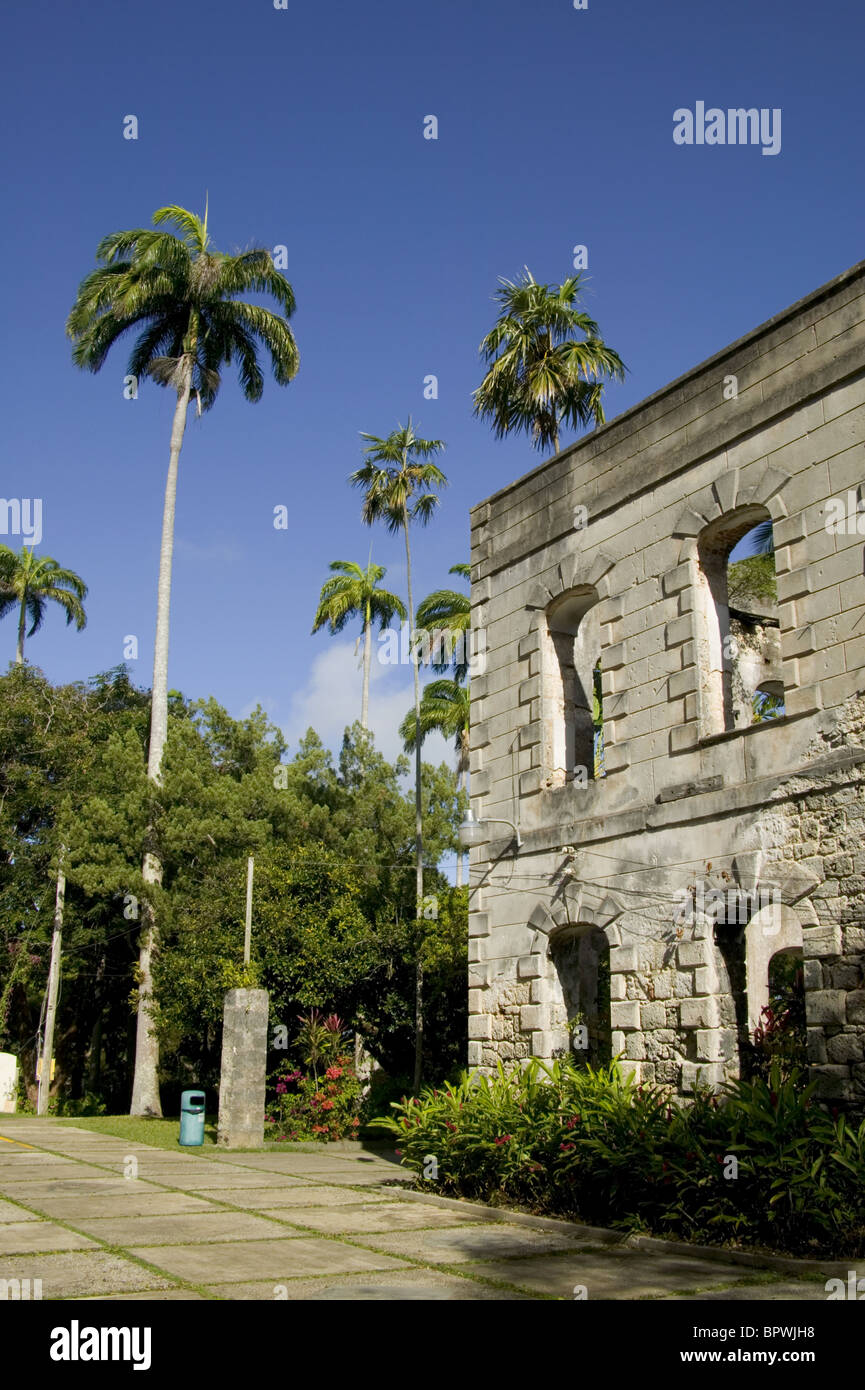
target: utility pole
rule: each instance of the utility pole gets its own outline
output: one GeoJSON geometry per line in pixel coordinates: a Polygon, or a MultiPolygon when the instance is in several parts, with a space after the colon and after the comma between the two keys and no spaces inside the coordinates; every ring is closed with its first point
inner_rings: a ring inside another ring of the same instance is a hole
{"type": "Polygon", "coordinates": [[[254,870],[254,857],[249,855],[248,860],[246,897],[246,904],[244,950],[244,966],[249,966],[250,961],[251,939],[252,909],[253,876],[254,870]]]}
{"type": "Polygon", "coordinates": [[[55,1023],[59,991],[61,950],[66,880],[62,867],[63,853],[62,848],[57,871],[55,906],[46,1011],[45,1029],[39,1079],[37,1103],[37,1115],[47,1114],[49,1098],[55,1023]]]}

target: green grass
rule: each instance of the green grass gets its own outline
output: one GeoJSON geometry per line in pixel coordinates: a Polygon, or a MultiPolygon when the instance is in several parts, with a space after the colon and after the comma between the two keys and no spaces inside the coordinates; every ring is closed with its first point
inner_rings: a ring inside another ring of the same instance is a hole
{"type": "Polygon", "coordinates": [[[69,1125],[140,1143],[144,1143],[168,1150],[176,1150],[188,1153],[202,1152],[216,1149],[217,1121],[215,1116],[206,1117],[204,1143],[200,1146],[180,1146],[179,1141],[179,1118],[167,1119],[154,1119],[126,1116],[99,1116],[95,1117],[63,1117],[60,1122],[69,1125]]]}

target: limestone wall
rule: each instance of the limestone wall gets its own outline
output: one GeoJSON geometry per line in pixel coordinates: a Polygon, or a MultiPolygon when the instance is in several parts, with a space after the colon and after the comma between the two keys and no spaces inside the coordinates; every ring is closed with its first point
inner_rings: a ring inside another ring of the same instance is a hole
{"type": "Polygon", "coordinates": [[[714,1084],[735,1073],[759,978],[779,939],[804,950],[810,1056],[825,1091],[842,1100],[865,1096],[865,850],[860,835],[865,767],[865,573],[856,506],[865,476],[865,262],[472,510],[473,627],[484,635],[485,665],[472,679],[472,800],[476,814],[517,820],[523,848],[500,837],[471,853],[469,1064],[552,1056],[567,1042],[558,954],[568,935],[600,928],[609,942],[611,1045],[638,1072],[688,1091],[699,1076],[714,1084]],[[748,727],[727,654],[732,623],[719,597],[719,566],[737,536],[767,515],[774,525],[779,629],[771,633],[770,672],[784,681],[785,717],[748,727]],[[590,676],[595,653],[601,660],[605,777],[594,777],[580,723],[561,723],[590,676]],[[721,924],[699,904],[724,888],[757,907],[761,890],[775,909],[721,924]],[[559,658],[575,632],[573,670],[559,658]]]}

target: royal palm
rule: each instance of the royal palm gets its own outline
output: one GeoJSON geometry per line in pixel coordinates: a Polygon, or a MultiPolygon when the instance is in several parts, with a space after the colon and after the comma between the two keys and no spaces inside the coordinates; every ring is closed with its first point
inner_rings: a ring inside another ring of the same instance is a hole
{"type": "MultiPolygon", "coordinates": [[[[456,678],[463,682],[468,671],[469,660],[466,648],[470,637],[470,598],[464,593],[451,589],[441,589],[427,595],[417,607],[417,632],[427,636],[430,653],[430,665],[434,671],[444,672],[453,665],[456,678]]],[[[459,563],[449,568],[449,573],[458,575],[467,580],[470,578],[470,565],[459,563]]]]}
{"type": "MultiPolygon", "coordinates": [[[[414,637],[410,528],[413,523],[425,525],[431,520],[439,500],[435,490],[447,485],[447,480],[433,460],[444,448],[442,441],[418,438],[409,417],[406,426],[400,425],[385,438],[364,433],[366,462],[350,476],[351,483],[363,490],[362,520],[369,526],[381,521],[393,535],[402,532],[405,544],[409,631],[411,639],[415,715],[420,721],[420,689],[417,644],[414,637]]],[[[416,914],[420,921],[423,897],[423,848],[421,780],[421,750],[419,741],[416,748],[415,765],[415,842],[416,914]]],[[[419,1087],[422,1058],[422,975],[419,954],[416,969],[416,1024],[414,1088],[419,1087]]]]}
{"type": "Polygon", "coordinates": [[[537,283],[526,267],[523,276],[515,282],[502,279],[495,297],[502,309],[495,326],[480,344],[480,352],[489,369],[475,396],[475,414],[491,420],[497,437],[522,432],[531,434],[535,448],[558,451],[560,426],[578,428],[605,422],[602,402],[603,378],[623,379],[625,368],[617,353],[602,341],[597,323],[576,307],[582,277],[573,275],[558,286],[537,283]]]}
{"type": "MultiPolygon", "coordinates": [[[[195,396],[199,411],[209,409],[216,399],[223,367],[236,363],[243,395],[252,403],[261,399],[264,381],[258,358],[260,346],[267,351],[276,383],[286,385],[296,374],[299,361],[296,343],[287,320],[296,306],[292,289],[265,249],[251,249],[233,256],[221,253],[211,244],[206,220],[178,206],[167,206],[154,213],[152,230],[139,228],[110,234],[97,247],[97,267],[82,282],[67,324],[77,366],[99,372],[114,344],[131,332],[135,335],[126,370],[137,381],[146,377],[176,393],[162,527],[147,776],[158,785],[167,728],[167,672],[172,559],[178,464],[190,401],[195,396]],[[236,298],[249,292],[270,295],[281,313],[236,298]],[[176,226],[180,235],[161,229],[176,226]]],[[[141,940],[137,1045],[131,1113],[160,1114],[157,1073],[158,1047],[151,1025],[151,957],[157,941],[153,909],[146,908],[141,940]]],[[[162,867],[151,835],[142,872],[146,883],[160,883],[162,867]]]]}
{"type": "MultiPolygon", "coordinates": [[[[414,710],[409,711],[400,725],[399,732],[407,752],[417,748],[431,732],[440,732],[445,738],[453,739],[457,753],[456,780],[457,789],[465,788],[469,769],[470,727],[470,690],[457,679],[434,680],[425,686],[420,703],[419,721],[414,710]],[[419,727],[420,733],[419,741],[416,732],[419,727]]],[[[456,887],[462,885],[462,853],[458,849],[456,887]]]]}
{"type": "Polygon", "coordinates": [[[0,618],[17,609],[18,621],[16,663],[23,664],[25,636],[33,636],[42,626],[49,601],[65,610],[67,626],[74,622],[79,632],[87,624],[83,601],[87,594],[87,587],[77,574],[62,567],[50,556],[37,556],[33,549],[24,547],[18,553],[5,546],[0,546],[0,618]]]}
{"type": "Polygon", "coordinates": [[[386,568],[370,562],[364,570],[355,562],[335,561],[329,565],[333,575],[322,587],[312,630],[313,634],[327,624],[332,635],[338,634],[352,618],[362,618],[363,644],[363,671],[361,725],[365,730],[368,726],[368,712],[372,635],[372,624],[377,621],[380,630],[386,628],[395,614],[403,621],[406,616],[406,608],[398,596],[377,587],[386,573],[386,568]]]}

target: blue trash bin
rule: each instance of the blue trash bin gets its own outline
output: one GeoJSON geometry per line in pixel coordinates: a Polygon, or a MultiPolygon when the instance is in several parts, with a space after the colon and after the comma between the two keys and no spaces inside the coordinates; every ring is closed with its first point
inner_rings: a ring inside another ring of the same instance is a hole
{"type": "Polygon", "coordinates": [[[203,1144],[205,1119],[205,1093],[200,1090],[187,1090],[182,1092],[181,1099],[180,1132],[179,1143],[186,1146],[197,1146],[203,1144]]]}

